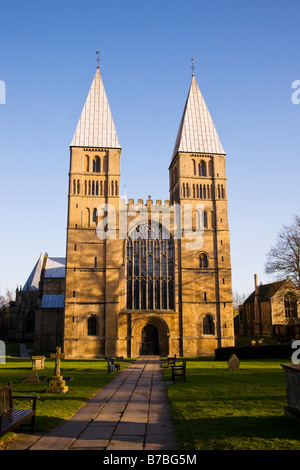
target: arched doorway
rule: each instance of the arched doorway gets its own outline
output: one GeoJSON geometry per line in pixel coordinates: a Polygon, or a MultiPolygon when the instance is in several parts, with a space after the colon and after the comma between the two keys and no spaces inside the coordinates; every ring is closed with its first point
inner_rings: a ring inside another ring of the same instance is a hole
{"type": "Polygon", "coordinates": [[[159,355],[159,337],[158,330],[156,326],[152,324],[148,324],[143,328],[142,333],[142,338],[140,351],[140,355],[159,355]]]}
{"type": "MultiPolygon", "coordinates": [[[[168,356],[169,352],[169,340],[170,334],[168,325],[164,319],[156,315],[149,315],[144,316],[139,316],[134,320],[132,325],[131,346],[131,354],[133,358],[142,355],[142,350],[146,352],[146,347],[152,345],[146,343],[153,342],[157,353],[154,355],[159,355],[163,357],[168,356]]],[[[153,354],[148,349],[147,355],[153,354]]]]}

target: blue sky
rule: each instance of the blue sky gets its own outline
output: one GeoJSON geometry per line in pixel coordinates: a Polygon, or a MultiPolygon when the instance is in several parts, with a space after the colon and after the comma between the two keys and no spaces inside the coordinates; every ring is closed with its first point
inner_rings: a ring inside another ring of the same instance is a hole
{"type": "Polygon", "coordinates": [[[121,163],[121,189],[126,185],[128,197],[139,198],[168,199],[168,168],[191,79],[190,59],[194,58],[196,78],[211,114],[227,156],[227,168],[232,267],[233,291],[248,294],[253,290],[253,276],[255,272],[264,284],[273,280],[263,272],[267,252],[274,243],[282,225],[291,223],[293,214],[299,214],[299,138],[300,106],[292,103],[292,82],[300,79],[299,44],[300,1],[214,0],[158,0],[88,0],[32,1],[0,0],[0,78],[6,85],[6,104],[0,104],[1,205],[0,258],[0,291],[24,284],[40,253],[48,252],[49,256],[65,256],[69,154],[69,146],[96,69],[96,50],[101,50],[101,73],[122,148],[121,163]]]}

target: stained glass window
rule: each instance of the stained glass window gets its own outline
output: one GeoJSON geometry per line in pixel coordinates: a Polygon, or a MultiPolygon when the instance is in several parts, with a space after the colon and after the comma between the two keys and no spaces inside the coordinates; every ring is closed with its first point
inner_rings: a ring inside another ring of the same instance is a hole
{"type": "Polygon", "coordinates": [[[169,309],[174,310],[174,255],[173,242],[168,231],[163,228],[160,224],[149,221],[138,225],[130,234],[127,240],[126,247],[126,265],[127,287],[127,308],[139,310],[151,309],[169,309]]]}

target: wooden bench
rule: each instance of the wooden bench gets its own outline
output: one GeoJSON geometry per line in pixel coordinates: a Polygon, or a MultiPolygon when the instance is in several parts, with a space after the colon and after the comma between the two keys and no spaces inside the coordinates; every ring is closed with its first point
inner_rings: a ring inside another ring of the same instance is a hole
{"type": "Polygon", "coordinates": [[[169,365],[175,365],[176,363],[176,355],[175,353],[174,357],[167,357],[167,364],[169,368],[169,365]]]}
{"type": "Polygon", "coordinates": [[[11,431],[15,428],[20,425],[26,420],[31,419],[31,431],[33,432],[35,428],[36,402],[39,396],[33,395],[12,395],[12,385],[10,382],[7,386],[0,388],[0,437],[7,433],[11,431]],[[22,410],[24,409],[18,409],[14,407],[13,402],[13,398],[22,399],[24,398],[33,400],[32,409],[22,410]]]}
{"type": "Polygon", "coordinates": [[[175,382],[175,378],[177,377],[181,377],[185,382],[186,366],[186,361],[183,361],[182,365],[173,365],[172,368],[172,378],[174,384],[175,382]]]}

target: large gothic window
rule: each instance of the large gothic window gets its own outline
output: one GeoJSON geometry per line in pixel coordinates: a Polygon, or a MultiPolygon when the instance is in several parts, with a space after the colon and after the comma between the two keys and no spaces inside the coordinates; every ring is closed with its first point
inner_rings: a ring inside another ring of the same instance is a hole
{"type": "Polygon", "coordinates": [[[174,310],[174,251],[173,242],[169,233],[160,224],[148,221],[139,225],[132,231],[128,237],[126,245],[126,265],[127,287],[127,308],[140,310],[149,309],[169,309],[174,310]]]}

